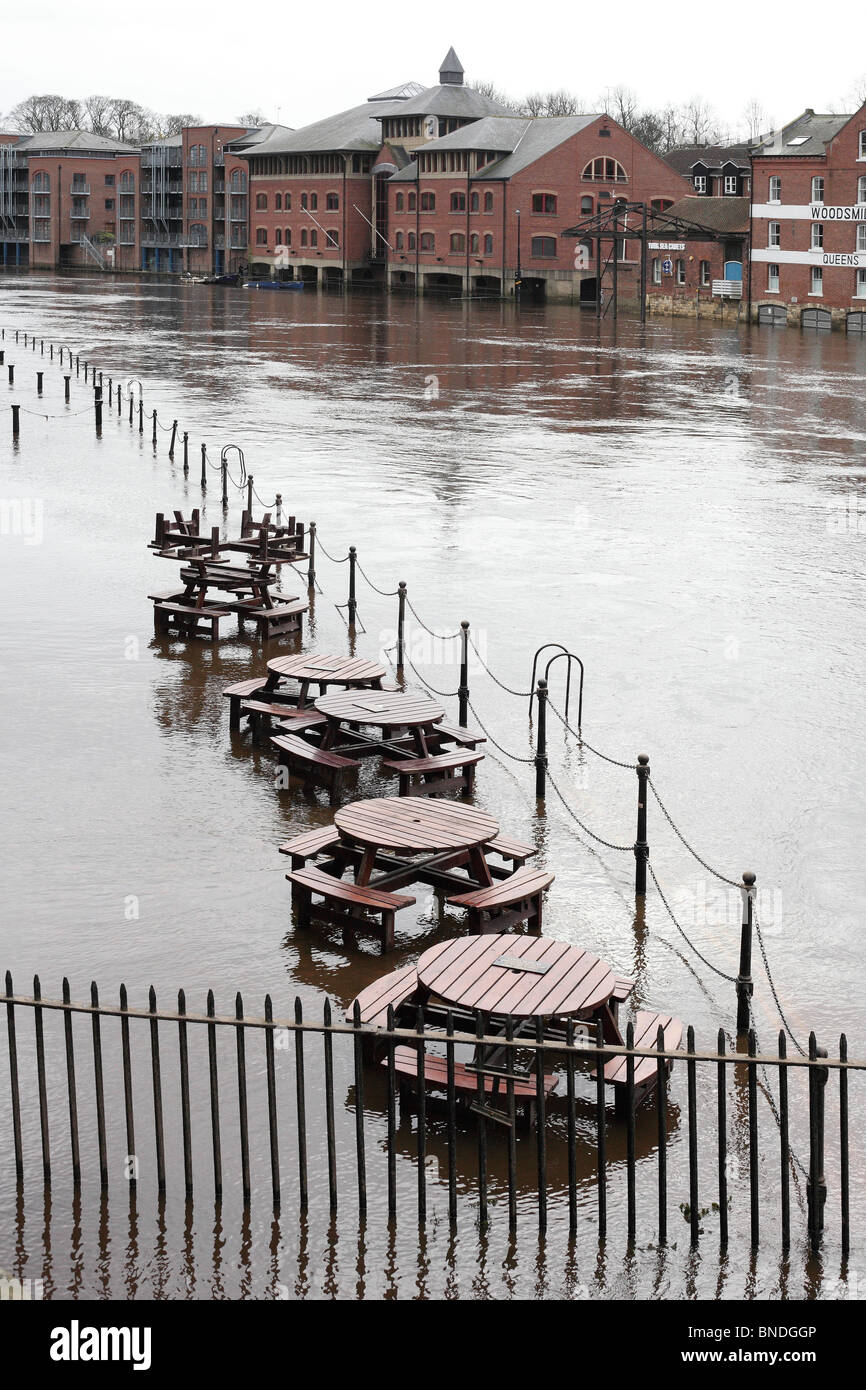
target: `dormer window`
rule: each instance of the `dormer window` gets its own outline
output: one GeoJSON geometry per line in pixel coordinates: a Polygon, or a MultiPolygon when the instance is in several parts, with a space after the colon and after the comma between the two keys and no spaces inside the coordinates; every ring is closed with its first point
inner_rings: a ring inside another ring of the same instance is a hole
{"type": "Polygon", "coordinates": [[[739,180],[736,174],[726,174],[724,178],[723,190],[725,195],[736,195],[739,190],[739,180]]]}
{"type": "Polygon", "coordinates": [[[700,194],[705,194],[707,190],[707,178],[705,174],[696,174],[693,178],[693,184],[696,192],[700,194]]]}

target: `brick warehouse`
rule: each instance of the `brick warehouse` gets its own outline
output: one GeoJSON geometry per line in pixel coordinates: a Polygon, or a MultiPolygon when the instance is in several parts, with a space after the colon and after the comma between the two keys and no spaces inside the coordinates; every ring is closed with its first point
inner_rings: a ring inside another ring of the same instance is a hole
{"type": "Polygon", "coordinates": [[[750,296],[753,315],[759,322],[789,323],[819,329],[836,325],[858,333],[866,332],[866,103],[854,115],[821,115],[809,110],[759,143],[752,151],[753,185],[750,296]]]}

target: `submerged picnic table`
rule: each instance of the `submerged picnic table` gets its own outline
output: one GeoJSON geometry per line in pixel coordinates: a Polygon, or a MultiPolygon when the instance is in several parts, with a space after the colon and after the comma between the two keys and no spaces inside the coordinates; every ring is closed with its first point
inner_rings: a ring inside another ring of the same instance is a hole
{"type": "Polygon", "coordinates": [[[297,696],[291,696],[298,709],[306,708],[311,685],[318,685],[320,696],[324,696],[328,686],[339,686],[352,689],[365,688],[379,690],[386,672],[383,666],[367,658],[342,656],[319,653],[307,653],[270,659],[267,664],[268,673],[261,698],[266,698],[274,692],[282,691],[283,682],[292,681],[298,684],[297,696]]]}
{"type": "Polygon", "coordinates": [[[494,881],[483,849],[499,834],[499,824],[492,816],[470,805],[437,799],[422,800],[397,797],[359,800],[338,810],[333,818],[342,844],[351,849],[359,847],[363,851],[356,865],[355,880],[358,886],[389,889],[433,876],[434,883],[460,887],[492,885],[494,881]],[[466,876],[452,875],[448,870],[466,865],[466,876]],[[374,876],[376,865],[386,870],[374,876]]]}
{"type": "Polygon", "coordinates": [[[435,736],[436,726],[446,717],[444,708],[425,694],[375,690],[366,691],[346,690],[321,697],[314,702],[316,710],[325,715],[328,722],[322,734],[321,745],[323,749],[344,753],[357,753],[387,751],[425,758],[429,756],[428,739],[435,736]],[[381,737],[375,738],[360,732],[360,725],[381,729],[381,737]]]}

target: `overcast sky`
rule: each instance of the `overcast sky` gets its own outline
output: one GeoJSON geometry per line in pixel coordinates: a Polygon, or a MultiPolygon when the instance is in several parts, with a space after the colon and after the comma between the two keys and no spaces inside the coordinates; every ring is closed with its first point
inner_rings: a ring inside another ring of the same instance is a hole
{"type": "Polygon", "coordinates": [[[805,109],[848,110],[854,83],[866,73],[864,9],[856,0],[840,0],[823,12],[800,0],[710,6],[628,0],[600,4],[555,0],[545,5],[472,5],[445,0],[415,7],[378,8],[342,0],[310,6],[273,3],[248,8],[221,0],[150,0],[144,5],[118,5],[115,0],[88,0],[82,7],[65,0],[35,0],[27,5],[5,4],[0,33],[0,117],[29,94],[51,92],[80,97],[93,93],[127,97],[161,112],[194,112],[208,122],[235,122],[239,113],[261,108],[268,118],[296,127],[357,103],[375,92],[410,79],[429,86],[437,81],[438,64],[453,43],[469,79],[488,79],[515,96],[561,86],[578,93],[592,108],[599,93],[618,84],[634,88],[645,106],[659,107],[701,95],[735,131],[747,104],[754,98],[777,125],[805,109]]]}

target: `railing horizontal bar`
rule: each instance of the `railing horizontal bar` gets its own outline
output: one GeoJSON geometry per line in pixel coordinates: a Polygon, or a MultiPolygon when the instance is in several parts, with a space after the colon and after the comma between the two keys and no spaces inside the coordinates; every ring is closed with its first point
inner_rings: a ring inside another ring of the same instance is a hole
{"type": "MultiPolygon", "coordinates": [[[[773,1054],[724,1053],[676,1050],[660,1051],[655,1047],[629,1049],[625,1046],[606,1042],[600,1049],[596,1044],[582,1043],[570,1049],[564,1040],[529,1041],[524,1037],[509,1042],[504,1036],[453,1033],[450,1037],[445,1031],[431,1030],[424,1034],[429,1042],[475,1045],[480,1042],[506,1048],[525,1049],[561,1054],[618,1056],[665,1058],[675,1061],[721,1062],[727,1065],[752,1065],[759,1063],[804,1068],[828,1068],[840,1071],[866,1071],[866,1061],[825,1057],[812,1060],[798,1056],[781,1058],[773,1054]]],[[[417,1040],[416,1029],[355,1027],[350,1023],[324,1023],[304,1020],[301,1024],[292,1019],[186,1014],[100,1005],[97,1009],[90,1005],[13,995],[0,994],[0,1003],[120,1018],[232,1026],[284,1031],[357,1035],[376,1039],[417,1040]]]]}

